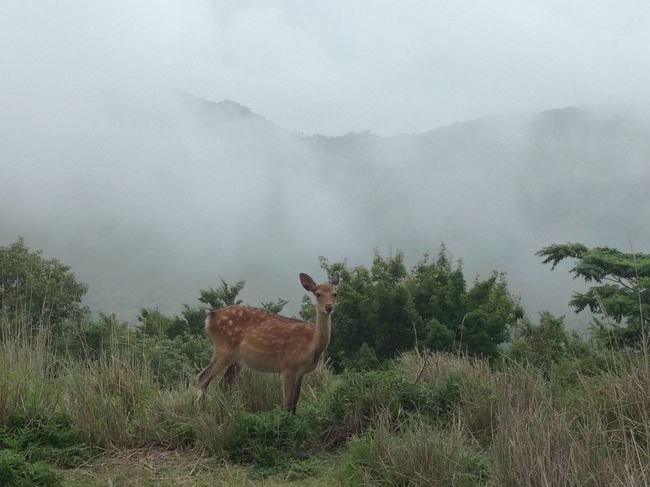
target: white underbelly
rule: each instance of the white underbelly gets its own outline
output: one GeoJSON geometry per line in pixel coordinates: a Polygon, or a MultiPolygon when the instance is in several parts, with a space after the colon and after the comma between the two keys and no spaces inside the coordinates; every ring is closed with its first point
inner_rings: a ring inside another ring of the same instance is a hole
{"type": "Polygon", "coordinates": [[[239,352],[238,363],[245,368],[259,372],[280,372],[281,368],[282,354],[281,350],[271,351],[263,351],[241,344],[239,352]]]}
{"type": "Polygon", "coordinates": [[[257,372],[270,373],[280,373],[280,368],[275,364],[261,363],[253,361],[247,361],[241,360],[237,363],[243,368],[257,372]]]}

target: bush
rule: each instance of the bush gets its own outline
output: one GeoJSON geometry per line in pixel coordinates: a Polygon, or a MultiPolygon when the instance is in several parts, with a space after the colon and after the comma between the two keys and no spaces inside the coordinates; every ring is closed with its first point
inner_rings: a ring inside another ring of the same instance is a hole
{"type": "Polygon", "coordinates": [[[12,450],[23,454],[26,460],[30,462],[42,461],[63,467],[72,465],[80,460],[87,458],[91,450],[82,442],[79,432],[73,428],[68,418],[60,416],[31,419],[24,416],[12,416],[4,427],[0,428],[0,449],[12,450]]]}
{"type": "Polygon", "coordinates": [[[62,478],[54,466],[64,467],[73,465],[88,458],[91,451],[81,440],[79,433],[74,429],[66,417],[60,416],[30,418],[25,415],[14,414],[0,430],[0,485],[15,486],[62,486],[62,478]]]}
{"type": "Polygon", "coordinates": [[[96,360],[103,356],[112,354],[128,344],[135,344],[137,338],[126,322],[121,322],[112,314],[108,315],[100,313],[99,319],[95,320],[85,319],[81,321],[65,321],[60,326],[61,333],[52,337],[54,350],[58,355],[79,360],[96,360]]]}
{"type": "Polygon", "coordinates": [[[204,337],[188,335],[180,335],[173,338],[157,338],[149,337],[145,338],[143,344],[146,356],[155,377],[159,383],[165,387],[174,387],[180,384],[194,383],[197,372],[210,361],[212,354],[212,348],[208,340],[204,337]]]}
{"type": "Polygon", "coordinates": [[[7,247],[0,246],[0,315],[15,325],[20,324],[29,332],[35,332],[38,327],[47,327],[58,335],[60,324],[66,320],[79,320],[88,315],[88,309],[80,303],[87,290],[87,285],[78,282],[68,266],[56,259],[45,259],[40,251],[30,251],[22,238],[7,247]]]}
{"type": "Polygon", "coordinates": [[[456,430],[435,429],[428,424],[418,423],[411,424],[406,430],[397,435],[393,434],[384,422],[372,434],[353,440],[348,444],[344,453],[345,465],[340,474],[342,483],[349,485],[450,486],[474,486],[488,484],[492,461],[487,457],[470,449],[461,432],[456,430]]]}
{"type": "MultiPolygon", "coordinates": [[[[350,269],[346,262],[331,263],[321,258],[321,265],[327,273],[340,272],[342,277],[336,311],[332,318],[335,331],[327,353],[336,368],[369,368],[418,346],[418,336],[426,347],[435,350],[462,350],[471,355],[496,358],[500,351],[498,347],[508,340],[508,329],[516,324],[523,316],[523,309],[509,291],[504,274],[494,272],[485,280],[475,280],[469,289],[464,277],[461,260],[454,266],[450,254],[443,245],[436,259],[430,259],[427,254],[412,270],[407,269],[402,251],[382,258],[376,251],[370,268],[360,266],[350,269]]],[[[300,312],[305,319],[309,314],[300,312]]]]}
{"type": "Polygon", "coordinates": [[[8,450],[0,450],[0,485],[10,487],[29,487],[33,486],[54,487],[62,486],[62,476],[51,466],[45,463],[41,462],[32,463],[19,453],[8,450]]]}
{"type": "Polygon", "coordinates": [[[393,368],[386,371],[348,372],[342,376],[341,380],[332,390],[327,392],[321,405],[329,423],[329,427],[325,433],[326,441],[330,448],[338,447],[351,436],[361,434],[372,429],[380,418],[387,418],[391,427],[398,428],[402,421],[416,415],[425,421],[432,422],[442,417],[459,403],[460,399],[459,381],[451,375],[442,381],[440,389],[434,390],[424,384],[414,382],[393,368]]]}
{"type": "Polygon", "coordinates": [[[293,415],[280,407],[270,411],[255,413],[241,412],[234,416],[225,432],[223,439],[225,452],[229,460],[239,463],[254,463],[257,468],[272,471],[280,468],[284,468],[297,461],[305,460],[321,449],[319,445],[318,433],[309,417],[304,415],[293,415]]]}

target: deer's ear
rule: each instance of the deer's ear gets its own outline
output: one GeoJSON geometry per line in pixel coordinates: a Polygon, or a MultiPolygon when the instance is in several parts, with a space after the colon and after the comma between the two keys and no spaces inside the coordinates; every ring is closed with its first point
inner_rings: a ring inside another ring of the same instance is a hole
{"type": "Polygon", "coordinates": [[[312,278],[308,275],[304,273],[300,273],[299,277],[302,285],[306,290],[313,293],[316,289],[316,284],[312,278]]]}
{"type": "Polygon", "coordinates": [[[330,284],[336,286],[339,284],[340,280],[340,274],[337,270],[334,275],[330,278],[330,284]]]}

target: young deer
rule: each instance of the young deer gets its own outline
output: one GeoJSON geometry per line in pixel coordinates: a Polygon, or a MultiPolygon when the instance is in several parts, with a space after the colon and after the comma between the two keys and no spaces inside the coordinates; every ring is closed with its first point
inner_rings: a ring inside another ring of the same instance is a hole
{"type": "Polygon", "coordinates": [[[304,273],[300,273],[300,280],[303,287],[316,297],[316,318],[315,325],[299,320],[276,315],[265,310],[244,306],[229,306],[210,312],[205,322],[205,328],[211,340],[214,349],[212,362],[198,375],[198,387],[197,404],[202,404],[206,388],[214,377],[226,368],[223,381],[227,385],[231,384],[242,366],[261,372],[278,372],[282,374],[283,380],[284,405],[291,413],[295,413],[300,391],[303,375],[314,370],[320,357],[330,342],[331,318],[336,298],[336,291],[340,277],[338,271],[328,283],[317,285],[311,277],[304,273]]]}

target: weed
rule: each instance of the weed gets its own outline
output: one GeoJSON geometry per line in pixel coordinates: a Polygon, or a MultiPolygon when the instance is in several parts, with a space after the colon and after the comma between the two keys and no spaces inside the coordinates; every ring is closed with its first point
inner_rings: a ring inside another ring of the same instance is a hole
{"type": "Polygon", "coordinates": [[[341,482],[354,485],[427,486],[468,486],[486,485],[489,480],[493,461],[485,455],[469,448],[462,432],[455,428],[436,429],[429,424],[413,422],[398,435],[392,433],[386,422],[382,422],[372,433],[354,440],[349,443],[344,452],[344,467],[341,471],[341,482]]]}
{"type": "Polygon", "coordinates": [[[57,487],[62,485],[62,476],[52,466],[42,462],[33,462],[29,461],[20,453],[9,450],[0,450],[0,485],[11,487],[57,487]]]}
{"type": "Polygon", "coordinates": [[[17,415],[10,418],[6,425],[0,429],[0,448],[20,452],[28,462],[37,462],[42,461],[63,467],[72,465],[89,457],[91,451],[89,447],[82,442],[79,433],[71,425],[69,419],[63,416],[32,418],[17,415]]]}
{"type": "Polygon", "coordinates": [[[253,463],[258,468],[270,473],[299,461],[308,459],[312,455],[320,450],[318,442],[318,434],[313,430],[312,423],[307,417],[300,415],[294,415],[281,408],[277,408],[271,411],[256,413],[241,412],[234,416],[223,438],[225,452],[229,460],[239,463],[253,463]]]}

